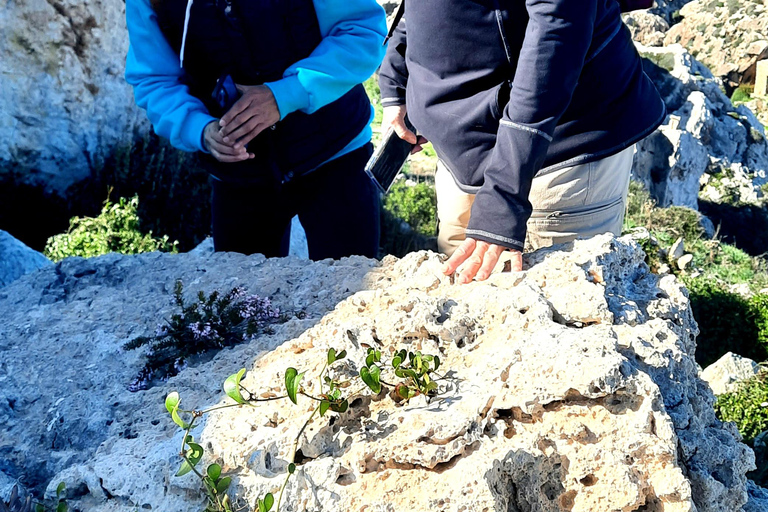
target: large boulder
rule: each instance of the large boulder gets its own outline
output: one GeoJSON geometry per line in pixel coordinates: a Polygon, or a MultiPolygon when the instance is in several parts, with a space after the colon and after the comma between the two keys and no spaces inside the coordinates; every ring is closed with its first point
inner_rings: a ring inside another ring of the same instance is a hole
{"type": "Polygon", "coordinates": [[[761,204],[763,193],[761,188],[768,180],[768,143],[763,126],[749,109],[742,105],[734,107],[722,90],[722,82],[678,44],[662,47],[646,47],[638,44],[646,72],[651,77],[666,103],[669,115],[658,130],[639,143],[633,172],[636,179],[644,183],[660,206],[678,205],[697,209],[699,197],[716,202],[761,204]]]}
{"type": "Polygon", "coordinates": [[[125,3],[120,0],[0,0],[0,61],[2,65],[2,86],[0,90],[0,182],[8,180],[43,187],[48,192],[63,196],[69,187],[89,177],[119,145],[129,145],[136,133],[146,133],[148,126],[144,114],[135,106],[131,89],[124,79],[124,66],[129,43],[125,22],[125,3]]]}
{"type": "Polygon", "coordinates": [[[5,231],[0,230],[0,289],[26,274],[34,271],[38,269],[53,264],[45,256],[30,248],[5,231]]]}
{"type": "MultiPolygon", "coordinates": [[[[311,263],[297,259],[269,260],[232,254],[108,256],[87,260],[71,259],[20,280],[0,292],[0,362],[5,370],[0,393],[0,470],[32,487],[66,482],[72,507],[87,511],[194,510],[203,502],[196,476],[175,477],[182,435],[162,405],[169,391],[179,391],[183,406],[200,408],[229,402],[219,387],[228,375],[246,367],[244,386],[256,393],[281,393],[286,366],[308,372],[303,382],[308,394],[319,394],[318,377],[330,347],[349,352],[336,371],[351,377],[357,373],[369,345],[381,349],[385,359],[401,347],[441,355],[442,395],[428,402],[422,395],[400,406],[384,393],[375,397],[354,384],[350,389],[350,411],[315,419],[299,438],[298,470],[289,481],[281,511],[527,510],[532,511],[716,511],[759,510],[760,489],[749,489],[745,474],[755,464],[751,450],[741,443],[735,428],[714,418],[712,391],[699,377],[693,356],[697,330],[684,289],[673,277],[650,274],[634,241],[603,236],[531,254],[522,273],[499,273],[486,282],[460,286],[441,274],[439,256],[425,252],[379,262],[359,258],[311,263]],[[148,390],[132,394],[125,389],[142,364],[141,355],[120,348],[128,339],[151,333],[173,310],[168,295],[179,277],[190,294],[241,285],[251,292],[270,297],[291,319],[250,342],[223,351],[148,390]]],[[[286,400],[267,401],[255,408],[229,408],[209,414],[193,433],[206,449],[204,463],[218,462],[233,479],[232,493],[249,505],[284,481],[294,439],[314,404],[301,395],[297,407],[286,400]]]]}

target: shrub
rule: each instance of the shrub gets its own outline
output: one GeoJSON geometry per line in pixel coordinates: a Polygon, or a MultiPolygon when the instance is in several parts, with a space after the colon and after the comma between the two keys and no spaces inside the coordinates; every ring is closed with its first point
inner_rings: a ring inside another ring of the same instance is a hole
{"type": "Polygon", "coordinates": [[[148,359],[139,374],[129,386],[130,392],[149,388],[153,379],[164,379],[175,375],[186,366],[190,357],[212,350],[235,345],[250,340],[269,325],[280,319],[279,309],[273,307],[270,299],[246,294],[244,289],[237,287],[224,294],[215,291],[208,295],[201,291],[194,303],[187,304],[183,296],[183,285],[181,281],[175,283],[174,300],[180,312],[173,315],[168,323],[159,325],[154,335],[138,337],[123,346],[127,351],[149,345],[146,355],[148,359]]]}
{"type": "Polygon", "coordinates": [[[176,243],[171,244],[167,236],[159,239],[152,237],[151,231],[147,234],[142,233],[139,228],[140,219],[137,212],[139,201],[137,195],[131,199],[120,198],[117,204],[106,201],[99,216],[94,218],[84,217],[75,217],[70,220],[69,230],[65,233],[51,237],[47,242],[44,252],[46,256],[55,261],[71,256],[92,257],[114,252],[125,254],[135,254],[155,251],[176,252],[176,243]]]}
{"type": "Polygon", "coordinates": [[[738,103],[742,103],[750,101],[751,99],[750,91],[742,86],[740,86],[732,93],[731,100],[734,104],[738,103]]]}
{"type": "Polygon", "coordinates": [[[723,286],[714,280],[706,278],[683,278],[688,288],[692,311],[701,331],[697,339],[696,360],[703,367],[710,365],[726,353],[730,351],[757,361],[762,361],[768,358],[767,346],[757,341],[762,334],[759,327],[764,310],[757,311],[750,301],[738,295],[725,290],[723,286]]]}
{"type": "Polygon", "coordinates": [[[390,212],[397,218],[407,222],[417,232],[426,236],[434,236],[436,232],[437,202],[434,187],[426,183],[410,184],[405,180],[399,180],[391,188],[384,201],[384,208],[390,212]]]}
{"type": "Polygon", "coordinates": [[[720,395],[715,404],[716,413],[721,420],[735,423],[745,442],[751,445],[755,437],[764,431],[768,430],[768,371],[763,371],[758,376],[745,382],[736,392],[720,395]]]}

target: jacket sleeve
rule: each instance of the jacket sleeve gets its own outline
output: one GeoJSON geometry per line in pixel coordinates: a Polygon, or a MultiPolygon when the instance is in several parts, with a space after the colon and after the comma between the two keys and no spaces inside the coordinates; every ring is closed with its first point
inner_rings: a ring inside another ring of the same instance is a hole
{"type": "Polygon", "coordinates": [[[157,134],[170,140],[172,145],[182,150],[190,152],[199,150],[204,151],[202,137],[205,126],[214,119],[201,101],[190,94],[187,86],[182,83],[183,71],[180,67],[179,57],[166,40],[159,27],[157,17],[148,0],[126,0],[126,18],[130,44],[126,62],[125,78],[127,82],[133,86],[136,104],[145,110],[157,134]]]}
{"type": "Polygon", "coordinates": [[[406,64],[405,56],[407,44],[406,37],[406,20],[401,18],[400,22],[388,44],[387,51],[379,73],[379,83],[381,94],[381,102],[384,107],[405,104],[406,90],[408,78],[408,70],[406,64]]]}
{"type": "Polygon", "coordinates": [[[526,234],[526,224],[533,209],[528,198],[533,177],[542,167],[556,126],[569,105],[585,62],[592,40],[598,0],[525,0],[530,19],[514,78],[509,101],[504,110],[497,135],[497,141],[484,172],[484,183],[477,194],[472,209],[466,236],[518,250],[523,250],[526,234]]]}
{"type": "Polygon", "coordinates": [[[308,57],[295,63],[284,72],[282,79],[265,84],[273,91],[282,118],[295,111],[299,111],[310,114],[340,98],[353,87],[369,78],[379,65],[384,53],[383,41],[386,34],[386,18],[383,8],[374,0],[313,0],[323,40],[308,57]]]}

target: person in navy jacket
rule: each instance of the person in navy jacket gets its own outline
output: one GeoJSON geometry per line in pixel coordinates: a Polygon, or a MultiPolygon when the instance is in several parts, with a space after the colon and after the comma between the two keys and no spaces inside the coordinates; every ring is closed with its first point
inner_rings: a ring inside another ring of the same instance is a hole
{"type": "Polygon", "coordinates": [[[386,125],[392,125],[401,137],[417,144],[417,137],[402,122],[406,113],[418,132],[432,142],[440,159],[436,181],[440,227],[439,246],[451,256],[443,271],[448,274],[460,269],[459,282],[487,279],[503,252],[510,251],[513,269],[521,269],[521,251],[603,232],[620,233],[635,143],[656,129],[666,116],[663,101],[645,73],[627,28],[622,24],[618,0],[405,0],[405,14],[390,43],[379,77],[386,125]]]}
{"type": "Polygon", "coordinates": [[[215,250],[281,256],[287,254],[291,218],[298,214],[306,233],[311,259],[336,258],[356,254],[375,257],[378,249],[379,221],[379,195],[363,168],[370,155],[372,108],[361,83],[374,73],[382,58],[386,24],[384,10],[373,0],[131,0],[126,0],[126,17],[130,41],[125,77],[134,87],[136,103],[146,110],[156,132],[184,151],[201,151],[212,178],[212,223],[215,250]],[[218,84],[232,80],[234,103],[224,106],[213,94],[218,84]]]}

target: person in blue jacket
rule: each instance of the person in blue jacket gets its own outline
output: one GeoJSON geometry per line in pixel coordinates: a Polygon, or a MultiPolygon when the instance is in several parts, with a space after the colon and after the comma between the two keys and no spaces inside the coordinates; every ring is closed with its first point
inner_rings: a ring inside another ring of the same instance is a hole
{"type": "Polygon", "coordinates": [[[665,118],[665,105],[644,70],[629,33],[620,16],[620,2],[613,0],[405,0],[405,14],[389,46],[380,74],[385,126],[392,126],[401,137],[417,145],[417,136],[402,122],[406,113],[418,132],[432,142],[440,159],[436,178],[439,226],[438,245],[450,258],[443,269],[448,275],[459,269],[459,283],[488,277],[506,250],[515,270],[522,268],[521,251],[605,232],[620,234],[635,143],[651,133],[665,118]]]}
{"type": "Polygon", "coordinates": [[[130,41],[125,77],[134,88],[136,103],[145,110],[157,133],[185,152],[201,151],[212,178],[212,227],[215,250],[250,254],[258,252],[270,257],[287,255],[291,219],[297,214],[305,229],[311,259],[338,258],[355,254],[376,257],[379,235],[379,195],[364,167],[372,151],[370,142],[373,111],[361,82],[373,74],[383,57],[386,21],[383,9],[372,0],[126,0],[126,17],[130,41]],[[222,104],[221,96],[213,96],[218,84],[230,82],[234,104],[222,104]]]}

